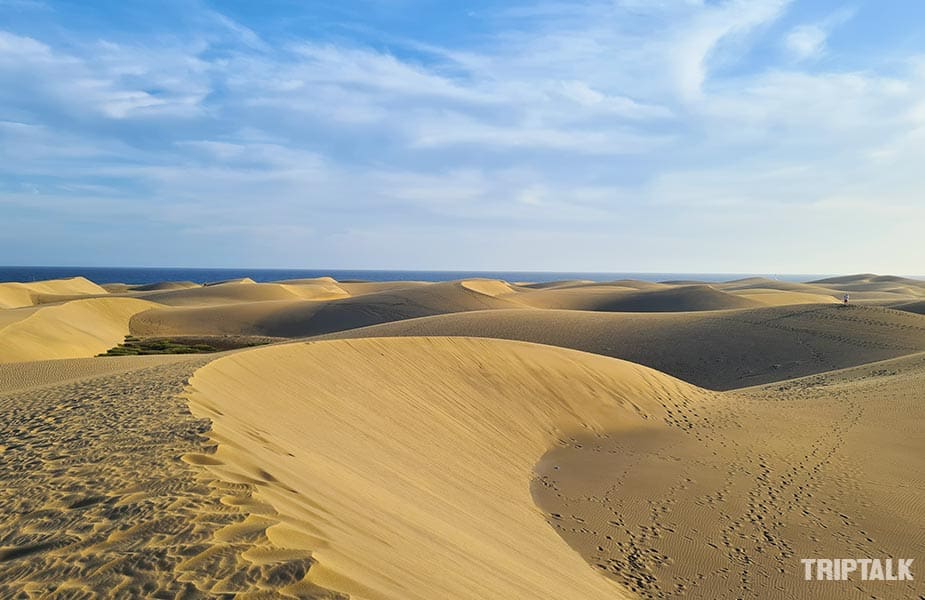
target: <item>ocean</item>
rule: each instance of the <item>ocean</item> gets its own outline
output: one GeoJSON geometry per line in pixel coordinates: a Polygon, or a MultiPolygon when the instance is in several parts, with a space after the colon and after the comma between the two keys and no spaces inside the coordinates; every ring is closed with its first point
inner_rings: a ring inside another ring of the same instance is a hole
{"type": "Polygon", "coordinates": [[[115,283],[146,284],[167,281],[188,281],[206,283],[247,277],[260,282],[328,276],[340,281],[354,280],[375,281],[444,281],[468,278],[490,278],[516,282],[542,282],[577,279],[596,281],[609,281],[623,279],[633,279],[656,282],[667,281],[686,281],[721,282],[750,277],[764,277],[792,282],[804,282],[830,276],[823,274],[693,273],[590,272],[500,271],[451,271],[383,270],[304,269],[202,268],[72,267],[31,266],[0,266],[0,282],[25,282],[83,276],[99,284],[115,283]]]}

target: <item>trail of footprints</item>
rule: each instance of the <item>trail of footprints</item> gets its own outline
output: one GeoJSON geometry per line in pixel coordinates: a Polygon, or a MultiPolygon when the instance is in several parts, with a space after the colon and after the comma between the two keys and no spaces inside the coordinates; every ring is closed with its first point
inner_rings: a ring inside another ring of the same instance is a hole
{"type": "Polygon", "coordinates": [[[253,485],[219,482],[181,460],[184,455],[209,456],[209,421],[192,417],[180,395],[188,376],[201,363],[197,360],[45,388],[37,392],[0,395],[0,410],[6,417],[0,425],[0,455],[4,482],[0,497],[0,598],[93,598],[97,597],[198,598],[335,598],[342,597],[311,586],[303,581],[313,562],[307,553],[274,547],[267,538],[266,529],[277,522],[272,508],[253,501],[253,485]]]}
{"type": "MultiPolygon", "coordinates": [[[[664,410],[664,423],[696,443],[703,453],[700,458],[681,452],[688,467],[677,468],[673,484],[655,497],[647,498],[643,509],[639,498],[629,498],[624,484],[630,471],[653,468],[660,461],[672,461],[671,445],[649,452],[633,452],[615,439],[596,447],[594,451],[620,455],[619,468],[604,475],[611,484],[601,497],[576,497],[552,475],[538,480],[543,492],[555,496],[552,505],[566,507],[551,515],[550,522],[570,544],[584,548],[589,562],[643,598],[707,597],[698,588],[707,582],[722,581],[741,598],[759,598],[757,579],[772,576],[788,582],[797,581],[797,555],[789,539],[794,522],[806,523],[807,528],[830,536],[841,530],[846,547],[855,548],[860,556],[876,555],[873,538],[860,529],[849,514],[830,508],[830,501],[856,496],[857,468],[839,457],[848,432],[863,420],[864,404],[846,398],[841,404],[842,416],[820,429],[820,436],[807,443],[796,441],[784,452],[762,453],[762,441],[732,433],[743,430],[743,422],[762,422],[749,403],[767,400],[715,396],[710,411],[701,411],[698,404],[666,394],[656,397],[664,410]],[[709,521],[722,524],[714,531],[679,531],[672,521],[673,510],[708,510],[709,521]],[[716,555],[694,570],[673,568],[685,558],[671,555],[685,544],[704,544],[716,555]],[[707,467],[719,475],[716,483],[698,487],[690,473],[707,467]],[[820,491],[822,478],[829,484],[824,501],[811,502],[820,491]],[[719,451],[735,458],[729,463],[719,458],[719,451]],[[729,499],[744,498],[744,504],[731,505],[729,499]]],[[[587,451],[578,440],[563,440],[565,451],[587,451]]]]}

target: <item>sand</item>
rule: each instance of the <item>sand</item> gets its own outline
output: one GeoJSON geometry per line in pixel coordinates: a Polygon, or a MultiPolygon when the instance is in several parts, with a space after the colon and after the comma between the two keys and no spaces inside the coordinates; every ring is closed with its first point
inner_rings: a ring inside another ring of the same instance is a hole
{"type": "Polygon", "coordinates": [[[16,308],[54,300],[58,297],[68,297],[94,295],[102,295],[108,293],[105,289],[83,277],[74,277],[76,278],[25,283],[12,282],[8,283],[0,283],[0,309],[9,308],[16,308]]]}
{"type": "Polygon", "coordinates": [[[3,511],[0,515],[0,597],[472,598],[913,598],[925,595],[922,575],[914,582],[803,582],[800,557],[921,558],[925,537],[920,515],[925,502],[925,315],[925,283],[867,274],[797,285],[759,278],[717,284],[577,281],[536,284],[477,279],[448,282],[339,282],[326,278],[258,284],[246,279],[203,286],[185,283],[101,287],[83,279],[0,285],[0,445],[3,511]],[[127,336],[254,336],[286,343],[207,355],[93,358],[127,336]],[[852,306],[837,303],[850,290],[852,306]]]}
{"type": "Polygon", "coordinates": [[[591,563],[645,597],[753,598],[915,598],[925,590],[921,582],[804,582],[798,560],[803,557],[918,557],[925,546],[921,517],[925,486],[922,459],[925,441],[918,433],[925,422],[922,391],[925,387],[925,353],[908,357],[715,397],[677,412],[666,423],[672,434],[641,439],[619,435],[601,439],[585,436],[546,455],[537,470],[541,478],[534,487],[537,502],[546,512],[564,515],[552,522],[561,535],[591,563]]]}
{"type": "Polygon", "coordinates": [[[600,432],[613,428],[646,428],[648,412],[635,402],[652,403],[638,391],[659,380],[667,393],[683,384],[634,365],[548,347],[490,340],[437,338],[324,342],[268,348],[223,358],[198,371],[191,382],[193,412],[212,419],[216,438],[223,441],[214,457],[224,464],[212,466],[223,480],[263,481],[259,495],[282,510],[287,526],[309,546],[322,568],[310,571],[308,580],[362,598],[620,598],[620,589],[598,575],[558,538],[532,503],[529,487],[532,466],[554,442],[582,431],[600,432]],[[569,380],[595,378],[598,386],[575,391],[569,380]],[[255,393],[265,400],[254,404],[255,393]]]}
{"type": "Polygon", "coordinates": [[[918,315],[877,307],[822,304],[763,308],[733,311],[703,311],[687,313],[620,314],[557,310],[534,311],[502,310],[461,313],[407,320],[331,334],[324,338],[399,336],[474,336],[527,341],[581,350],[636,362],[710,389],[725,390],[782,380],[925,351],[925,321],[918,315]]]}
{"type": "Polygon", "coordinates": [[[6,417],[0,426],[3,484],[0,493],[0,597],[69,598],[167,598],[224,597],[238,592],[256,597],[301,597],[289,587],[306,588],[300,583],[312,563],[307,551],[273,544],[265,530],[277,520],[275,510],[254,500],[255,486],[217,481],[197,466],[213,448],[208,441],[209,421],[192,417],[181,396],[186,380],[205,360],[169,357],[132,357],[128,359],[97,359],[93,364],[106,366],[104,375],[85,360],[42,362],[31,374],[40,373],[44,379],[42,387],[0,392],[0,405],[6,417]],[[91,375],[74,378],[82,368],[91,375]]]}
{"type": "Polygon", "coordinates": [[[142,300],[127,298],[94,298],[43,306],[22,314],[17,319],[6,322],[0,317],[0,339],[4,340],[0,348],[0,363],[93,356],[117,345],[129,332],[129,321],[135,314],[151,308],[153,304],[142,300]]]}

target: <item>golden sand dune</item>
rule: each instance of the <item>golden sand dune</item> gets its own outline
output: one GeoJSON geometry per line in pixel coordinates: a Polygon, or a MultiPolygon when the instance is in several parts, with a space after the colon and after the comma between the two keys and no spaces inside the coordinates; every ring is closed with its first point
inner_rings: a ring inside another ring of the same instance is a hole
{"type": "Polygon", "coordinates": [[[209,286],[228,285],[234,285],[238,284],[243,285],[252,285],[256,284],[254,279],[247,277],[242,278],[235,278],[224,280],[210,282],[203,284],[207,287],[209,286]]]}
{"type": "Polygon", "coordinates": [[[920,314],[925,314],[925,299],[920,301],[915,301],[906,303],[902,303],[892,306],[893,309],[920,314]]]}
{"type": "MultiPolygon", "coordinates": [[[[925,502],[925,395],[925,318],[916,311],[925,287],[913,280],[867,275],[808,285],[757,279],[710,286],[632,282],[511,285],[497,281],[340,283],[327,279],[258,284],[242,281],[182,289],[102,290],[80,281],[36,284],[25,305],[0,312],[0,477],[0,597],[183,597],[412,599],[517,598],[913,598],[925,595],[921,576],[914,582],[804,582],[800,557],[916,557],[925,544],[920,515],[925,502]],[[289,337],[336,332],[313,340],[207,356],[87,358],[120,342],[129,329],[140,335],[241,334],[289,337]],[[864,305],[832,305],[846,285],[864,305]],[[731,300],[749,307],[717,310],[731,300]]],[[[0,301],[25,302],[22,286],[4,284],[0,301]]]]}
{"type": "Polygon", "coordinates": [[[337,284],[352,296],[356,296],[379,292],[392,291],[415,287],[421,287],[433,285],[431,282],[417,281],[370,282],[366,281],[342,281],[337,284]]]}
{"type": "Polygon", "coordinates": [[[315,560],[307,581],[360,598],[582,598],[623,596],[602,582],[602,573],[641,597],[739,598],[744,597],[821,598],[910,597],[921,591],[912,583],[820,584],[807,591],[800,556],[914,556],[925,540],[917,523],[925,440],[913,433],[925,417],[925,353],[742,392],[711,393],[631,363],[546,346],[467,338],[410,338],[401,340],[371,339],[287,345],[235,354],[200,369],[191,381],[194,413],[211,418],[218,451],[201,462],[222,480],[257,485],[257,497],[278,509],[280,522],[267,530],[271,542],[310,549],[315,560]],[[547,534],[554,529],[586,560],[594,572],[547,534]],[[544,514],[534,511],[530,493],[544,514]]]}
{"type": "Polygon", "coordinates": [[[129,332],[129,321],[133,315],[155,306],[150,302],[129,298],[95,298],[68,302],[58,305],[41,306],[21,313],[22,318],[6,323],[0,318],[0,363],[93,356],[120,343],[129,332]]]}
{"type": "Polygon", "coordinates": [[[329,300],[345,298],[351,295],[348,291],[332,280],[330,281],[305,281],[284,283],[283,286],[301,298],[313,300],[329,300]]]}
{"type": "Polygon", "coordinates": [[[492,297],[508,297],[517,293],[517,290],[513,288],[507,283],[499,280],[491,279],[470,279],[459,282],[463,288],[492,297]]]}
{"type": "Polygon", "coordinates": [[[816,302],[834,303],[833,297],[773,291],[754,292],[755,298],[722,291],[704,285],[675,287],[654,284],[650,287],[631,282],[531,289],[494,280],[468,280],[456,282],[404,285],[340,284],[342,296],[328,297],[307,285],[279,284],[227,285],[147,295],[143,297],[175,308],[150,311],[133,319],[132,331],[140,335],[253,335],[279,337],[302,337],[421,317],[479,310],[497,310],[515,308],[586,310],[605,312],[688,312],[816,302]],[[297,301],[298,297],[314,300],[310,302],[297,301]]]}
{"type": "Polygon", "coordinates": [[[619,284],[612,285],[597,285],[560,288],[547,288],[523,293],[517,298],[520,302],[537,308],[604,311],[615,312],[677,312],[715,310],[752,307],[758,305],[757,302],[704,285],[670,287],[664,286],[638,289],[619,284]]]}
{"type": "Polygon", "coordinates": [[[146,293],[138,297],[169,306],[197,306],[227,304],[236,304],[280,300],[293,300],[301,297],[289,287],[278,284],[261,284],[233,282],[183,289],[175,289],[146,293]]]}
{"type": "Polygon", "coordinates": [[[153,310],[137,316],[132,322],[132,331],[141,335],[175,335],[183,333],[255,335],[277,337],[301,337],[411,318],[456,312],[517,307],[516,302],[475,291],[457,281],[371,292],[358,296],[324,302],[296,301],[238,303],[234,306],[222,306],[153,310]]]}
{"type": "Polygon", "coordinates": [[[24,284],[14,283],[0,283],[0,308],[6,309],[30,306],[33,304],[32,293],[24,284]]]}
{"type": "Polygon", "coordinates": [[[195,285],[163,285],[145,286],[148,290],[137,288],[133,291],[154,291],[137,297],[170,306],[210,306],[226,304],[241,304],[251,302],[265,302],[277,300],[329,300],[346,297],[350,294],[329,278],[273,283],[255,283],[249,279],[218,283],[203,286],[195,285]]]}
{"type": "Polygon", "coordinates": [[[785,291],[763,288],[752,288],[734,293],[740,297],[768,306],[781,306],[801,304],[839,303],[839,300],[832,294],[799,292],[800,291],[785,291]]]}
{"type": "Polygon", "coordinates": [[[103,295],[109,293],[105,289],[81,276],[76,278],[25,283],[0,283],[0,309],[30,306],[41,301],[48,301],[60,296],[103,295]]]}
{"type": "Polygon", "coordinates": [[[873,300],[880,301],[905,298],[912,299],[925,297],[925,281],[893,276],[881,276],[870,274],[848,276],[824,279],[810,282],[810,285],[825,287],[841,293],[849,292],[854,300],[873,300]]]}
{"type": "Polygon", "coordinates": [[[595,282],[588,280],[560,280],[559,281],[532,283],[519,283],[518,286],[523,288],[532,289],[541,289],[564,288],[595,284],[595,282]]]}
{"type": "Polygon", "coordinates": [[[200,287],[200,284],[188,281],[179,281],[175,282],[163,282],[141,285],[127,286],[127,290],[136,291],[170,291],[175,290],[196,288],[200,287]]]}
{"type": "Polygon", "coordinates": [[[197,372],[191,382],[194,413],[213,419],[213,432],[221,446],[206,464],[223,480],[259,484],[259,497],[275,506],[283,517],[281,526],[269,529],[270,539],[305,544],[319,564],[309,571],[309,581],[360,598],[393,599],[472,598],[620,598],[621,591],[586,564],[558,538],[535,507],[529,494],[533,466],[548,448],[583,432],[593,436],[607,431],[644,431],[657,425],[665,414],[658,397],[678,402],[704,395],[693,387],[643,367],[571,351],[521,343],[490,340],[433,338],[427,339],[356,340],[279,346],[236,354],[218,360],[197,372]]]}
{"type": "Polygon", "coordinates": [[[830,291],[829,289],[820,285],[816,285],[805,283],[783,281],[761,277],[746,278],[728,281],[723,283],[715,284],[719,288],[732,291],[755,289],[769,289],[781,291],[791,291],[807,293],[826,293],[830,291]]]}
{"type": "Polygon", "coordinates": [[[328,300],[346,297],[350,294],[329,278],[314,280],[304,280],[274,283],[255,283],[250,280],[238,280],[202,286],[194,285],[177,285],[153,287],[153,292],[137,296],[145,299],[169,306],[205,306],[299,299],[316,300],[328,300]]]}
{"type": "Polygon", "coordinates": [[[867,273],[865,274],[859,274],[821,279],[809,282],[811,284],[831,285],[884,286],[889,286],[899,284],[908,285],[925,288],[925,281],[921,280],[889,275],[880,275],[867,273]]]}
{"type": "Polygon", "coordinates": [[[534,487],[537,504],[554,516],[554,528],[591,563],[646,598],[787,598],[823,600],[920,597],[925,589],[921,581],[821,581],[805,581],[801,557],[916,558],[925,546],[925,531],[920,527],[925,479],[925,438],[916,433],[925,421],[925,354],[914,355],[741,392],[730,392],[671,411],[663,435],[580,437],[546,455],[537,469],[540,478],[534,487]]]}
{"type": "Polygon", "coordinates": [[[472,336],[521,340],[576,349],[638,362],[709,389],[729,389],[808,375],[925,350],[925,320],[921,316],[877,307],[828,305],[807,305],[787,307],[770,307],[738,311],[649,314],[621,314],[551,310],[501,310],[439,316],[386,324],[334,334],[330,337],[433,336],[472,336]]]}

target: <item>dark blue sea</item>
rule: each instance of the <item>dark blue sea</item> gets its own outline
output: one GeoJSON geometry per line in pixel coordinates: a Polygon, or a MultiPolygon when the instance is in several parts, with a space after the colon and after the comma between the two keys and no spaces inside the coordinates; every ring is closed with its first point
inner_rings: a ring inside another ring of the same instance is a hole
{"type": "Polygon", "coordinates": [[[168,281],[188,281],[204,283],[248,277],[259,282],[328,276],[340,281],[360,280],[365,281],[444,281],[476,277],[502,279],[511,282],[541,282],[577,279],[596,281],[609,281],[623,279],[633,279],[656,282],[667,281],[688,281],[719,282],[758,276],[793,282],[804,282],[829,276],[824,274],[691,273],[577,272],[493,271],[425,271],[381,270],[301,269],[252,269],[99,267],[76,267],[20,266],[0,267],[0,282],[18,281],[23,282],[83,276],[99,284],[113,283],[144,284],[168,281]]]}

